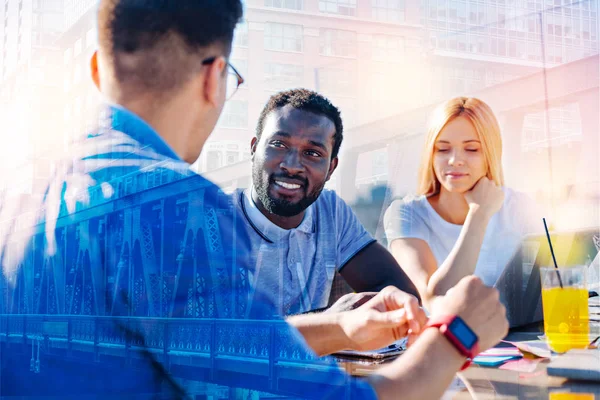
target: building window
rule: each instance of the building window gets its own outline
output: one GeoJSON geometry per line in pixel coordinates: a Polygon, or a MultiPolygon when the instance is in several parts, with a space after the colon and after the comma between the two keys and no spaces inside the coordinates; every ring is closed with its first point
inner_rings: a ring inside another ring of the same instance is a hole
{"type": "Polygon", "coordinates": [[[70,63],[71,59],[71,50],[70,48],[66,50],[65,49],[64,56],[64,65],[68,65],[70,63]]]}
{"type": "Polygon", "coordinates": [[[371,0],[372,18],[379,21],[392,22],[401,22],[405,21],[405,0],[371,0]]]}
{"type": "Polygon", "coordinates": [[[549,108],[549,115],[550,125],[548,134],[544,128],[546,119],[545,112],[530,113],[526,115],[523,124],[522,146],[524,150],[532,150],[538,148],[544,148],[550,146],[554,146],[563,145],[570,142],[581,140],[582,134],[582,129],[581,118],[578,105],[572,103],[559,107],[549,108]]]}
{"type": "Polygon", "coordinates": [[[401,60],[405,50],[405,42],[403,37],[384,35],[373,35],[372,56],[373,60],[388,62],[397,62],[401,60]]]}
{"type": "MultiPolygon", "coordinates": [[[[246,79],[247,79],[248,71],[248,60],[239,59],[235,58],[236,59],[231,59],[230,62],[239,73],[246,79]]],[[[241,87],[244,87],[248,84],[244,83],[241,87]]]]}
{"type": "Polygon", "coordinates": [[[247,22],[243,22],[238,24],[236,28],[234,33],[233,46],[236,47],[248,47],[248,26],[247,22]]]}
{"type": "Polygon", "coordinates": [[[220,127],[233,128],[248,128],[248,104],[246,101],[234,100],[229,100],[226,104],[219,122],[220,127]]]}
{"type": "Polygon", "coordinates": [[[320,33],[320,55],[330,56],[351,57],[355,58],[357,53],[357,37],[356,32],[321,28],[320,33]]]}
{"type": "Polygon", "coordinates": [[[272,90],[282,90],[302,86],[304,74],[304,70],[303,66],[299,65],[272,63],[266,63],[264,66],[264,77],[266,86],[272,90]]]}
{"type": "Polygon", "coordinates": [[[297,52],[303,52],[303,27],[300,25],[274,23],[268,21],[265,25],[264,38],[264,45],[266,50],[273,50],[297,52]]]}
{"type": "Polygon", "coordinates": [[[92,28],[87,32],[86,37],[86,48],[93,46],[95,47],[97,44],[97,33],[95,28],[92,28]]]}
{"type": "Polygon", "coordinates": [[[356,16],[356,0],[319,0],[319,11],[325,13],[339,14],[349,16],[356,16]]]}
{"type": "Polygon", "coordinates": [[[486,71],[482,69],[444,67],[436,67],[432,76],[432,86],[435,90],[434,95],[446,96],[458,93],[471,92],[483,88],[486,83],[486,71]]]}
{"type": "Polygon", "coordinates": [[[239,152],[229,151],[227,151],[226,154],[226,164],[229,165],[236,163],[240,160],[240,156],[239,152]]]}
{"type": "Polygon", "coordinates": [[[221,158],[221,153],[217,151],[209,151],[207,155],[207,170],[213,170],[221,167],[222,165],[221,158]]]}
{"type": "Polygon", "coordinates": [[[318,76],[319,91],[321,91],[329,96],[339,96],[352,97],[356,96],[356,79],[355,72],[351,69],[325,67],[317,70],[318,76]]]}
{"type": "Polygon", "coordinates": [[[303,0],[264,0],[265,7],[280,8],[284,9],[297,10],[303,10],[303,0]]]}

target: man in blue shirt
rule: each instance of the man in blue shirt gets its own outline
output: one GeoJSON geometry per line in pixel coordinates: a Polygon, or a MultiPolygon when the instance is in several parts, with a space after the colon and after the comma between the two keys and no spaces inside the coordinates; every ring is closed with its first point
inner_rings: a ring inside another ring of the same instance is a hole
{"type": "MultiPolygon", "coordinates": [[[[413,297],[389,287],[361,307],[344,313],[300,316],[290,321],[296,329],[273,316],[278,313],[266,294],[251,289],[247,277],[255,272],[249,258],[250,247],[242,217],[216,185],[189,171],[189,164],[196,159],[215,124],[225,101],[243,80],[228,61],[234,28],[243,13],[240,0],[102,0],[99,5],[99,49],[91,61],[92,78],[111,103],[90,135],[73,144],[50,178],[39,182],[30,195],[3,194],[0,204],[1,311],[0,322],[0,396],[57,397],[147,396],[154,398],[186,398],[192,395],[236,397],[236,386],[304,398],[392,398],[401,391],[409,398],[439,398],[465,359],[436,328],[426,329],[405,356],[366,381],[352,380],[328,359],[315,358],[345,348],[374,349],[410,333],[418,335],[425,321],[413,297]],[[416,366],[422,369],[409,384],[409,371],[416,366]],[[214,385],[230,386],[225,392],[214,385]],[[249,292],[254,301],[248,306],[249,292]]],[[[494,344],[506,330],[506,322],[495,292],[474,279],[464,279],[447,298],[444,310],[432,310],[432,315],[447,313],[461,317],[476,333],[482,350],[494,344]]]]}
{"type": "MultiPolygon", "coordinates": [[[[260,115],[256,130],[256,137],[251,141],[252,163],[252,187],[236,192],[235,201],[247,221],[255,269],[250,277],[258,292],[270,293],[281,313],[285,315],[302,313],[326,307],[330,299],[337,296],[331,292],[338,271],[356,292],[376,292],[387,286],[395,286],[408,293],[417,294],[415,287],[389,252],[369,234],[348,205],[332,191],[323,189],[338,165],[338,154],[343,138],[343,125],[339,110],[325,98],[317,93],[306,89],[295,89],[275,94],[271,97],[260,115]]],[[[343,300],[335,305],[335,309],[351,308],[354,301],[361,301],[360,296],[356,296],[347,303],[343,300]]]]}

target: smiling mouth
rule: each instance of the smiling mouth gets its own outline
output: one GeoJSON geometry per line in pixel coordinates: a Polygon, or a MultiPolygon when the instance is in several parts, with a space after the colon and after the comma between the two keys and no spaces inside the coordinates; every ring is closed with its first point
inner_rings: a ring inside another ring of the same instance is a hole
{"type": "Polygon", "coordinates": [[[297,184],[280,181],[277,181],[276,179],[275,184],[276,184],[286,189],[291,190],[296,190],[301,188],[301,185],[297,184]]]}

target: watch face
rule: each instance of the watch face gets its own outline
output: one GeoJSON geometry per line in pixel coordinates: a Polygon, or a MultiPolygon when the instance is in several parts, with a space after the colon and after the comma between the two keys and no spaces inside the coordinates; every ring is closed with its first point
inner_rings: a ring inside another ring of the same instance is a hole
{"type": "Polygon", "coordinates": [[[471,349],[478,339],[475,333],[459,318],[455,318],[452,322],[448,327],[456,339],[458,339],[463,345],[466,349],[471,349]]]}

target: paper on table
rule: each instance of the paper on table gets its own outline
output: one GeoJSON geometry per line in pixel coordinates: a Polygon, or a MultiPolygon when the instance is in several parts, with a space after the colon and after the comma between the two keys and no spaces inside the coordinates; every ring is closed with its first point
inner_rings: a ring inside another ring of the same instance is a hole
{"type": "Polygon", "coordinates": [[[479,357],[483,356],[487,357],[491,357],[514,356],[522,356],[520,350],[516,347],[504,347],[500,348],[491,348],[477,355],[479,357]]]}
{"type": "Polygon", "coordinates": [[[539,362],[541,362],[545,359],[541,358],[531,359],[525,358],[521,358],[521,359],[509,361],[499,367],[499,369],[508,370],[519,372],[529,373],[533,372],[536,368],[539,362]]]}
{"type": "Polygon", "coordinates": [[[546,358],[550,358],[552,353],[548,346],[546,342],[541,340],[533,340],[531,341],[517,342],[505,341],[502,342],[511,344],[516,347],[523,352],[529,354],[533,355],[537,357],[546,358]]]}

